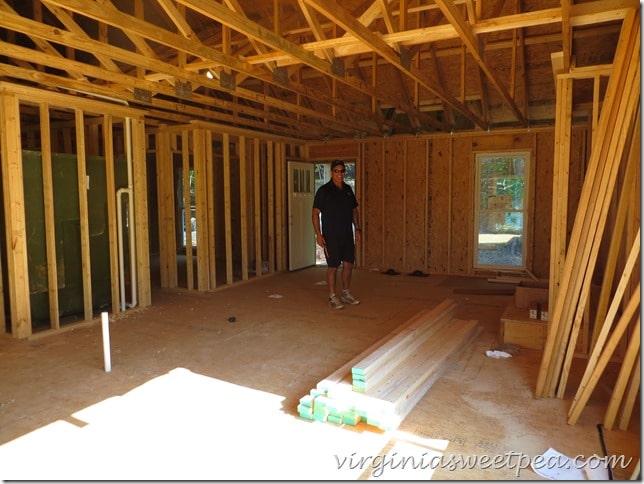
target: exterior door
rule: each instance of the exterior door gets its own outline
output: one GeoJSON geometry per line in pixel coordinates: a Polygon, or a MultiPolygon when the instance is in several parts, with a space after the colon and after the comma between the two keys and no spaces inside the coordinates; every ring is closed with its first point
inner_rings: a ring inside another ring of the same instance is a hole
{"type": "Polygon", "coordinates": [[[314,180],[314,165],[307,163],[288,161],[288,225],[289,247],[289,270],[295,270],[315,265],[316,261],[315,252],[316,247],[315,234],[312,223],[312,206],[315,193],[314,180]]]}

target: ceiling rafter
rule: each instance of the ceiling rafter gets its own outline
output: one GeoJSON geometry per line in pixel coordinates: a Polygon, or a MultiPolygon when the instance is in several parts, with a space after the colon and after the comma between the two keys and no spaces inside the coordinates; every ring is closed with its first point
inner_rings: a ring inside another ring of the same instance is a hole
{"type": "MultiPolygon", "coordinates": [[[[132,65],[138,65],[156,71],[160,71],[180,79],[184,78],[198,84],[206,85],[212,88],[222,90],[219,85],[204,76],[192,73],[175,66],[129,51],[88,39],[80,39],[70,33],[57,28],[47,26],[16,15],[7,14],[0,17],[0,25],[18,30],[29,31],[42,38],[63,43],[78,48],[117,57],[122,62],[132,65]]],[[[237,88],[234,93],[256,102],[291,112],[299,112],[314,119],[323,118],[340,126],[344,125],[348,132],[352,132],[357,128],[355,123],[344,122],[316,110],[305,109],[277,99],[268,97],[253,91],[237,88]]],[[[372,134],[378,133],[371,127],[361,125],[359,129],[363,129],[372,134]]],[[[99,71],[104,71],[108,74],[115,74],[100,68],[95,68],[99,71]]],[[[28,49],[32,54],[29,58],[33,58],[34,54],[33,49],[28,49]]],[[[76,65],[71,61],[67,61],[68,65],[76,65]]],[[[83,69],[88,72],[90,65],[83,69]]]]}
{"type": "MultiPolygon", "coordinates": [[[[326,40],[326,37],[324,33],[324,30],[317,17],[314,10],[309,7],[303,0],[298,0],[298,3],[303,14],[306,20],[310,27],[315,39],[318,41],[326,40]]],[[[333,62],[333,59],[335,56],[332,49],[325,49],[322,51],[325,57],[329,62],[333,62]]]]}
{"type": "Polygon", "coordinates": [[[198,37],[186,20],[184,16],[175,5],[172,0],[157,0],[160,6],[177,28],[178,32],[188,39],[197,39],[198,37]]]}
{"type": "MultiPolygon", "coordinates": [[[[483,20],[469,27],[474,35],[508,31],[519,28],[524,28],[555,24],[560,24],[562,20],[562,9],[558,7],[509,15],[483,20]]],[[[638,8],[637,0],[626,0],[618,5],[613,2],[609,3],[605,0],[596,0],[588,3],[572,5],[570,13],[570,22],[572,26],[579,26],[590,25],[623,19],[629,9],[638,8]]],[[[453,25],[445,24],[408,30],[390,34],[382,34],[381,39],[388,44],[398,43],[407,46],[447,40],[459,39],[459,33],[453,25]]],[[[368,46],[351,34],[346,34],[341,37],[301,44],[300,48],[311,52],[315,52],[323,49],[334,48],[337,56],[347,56],[371,52],[368,46]]],[[[262,64],[273,60],[282,66],[299,62],[291,56],[281,51],[277,51],[272,53],[260,56],[250,56],[244,59],[250,64],[262,64]]]]}
{"type": "MultiPolygon", "coordinates": [[[[372,50],[380,55],[397,68],[403,71],[425,88],[439,97],[445,102],[461,112],[468,118],[481,127],[487,130],[487,124],[450,94],[442,90],[436,85],[428,80],[425,75],[414,67],[411,63],[404,65],[399,54],[389,45],[365,27],[343,9],[332,2],[317,0],[303,0],[328,17],[358,38],[365,44],[370,46],[372,50]]],[[[406,111],[410,111],[415,114],[421,119],[429,122],[435,126],[439,124],[441,130],[450,131],[446,125],[419,111],[412,106],[407,106],[406,111]]]]}
{"type": "MultiPolygon", "coordinates": [[[[528,89],[526,71],[526,60],[525,39],[524,30],[520,28],[513,31],[513,46],[516,50],[516,61],[513,65],[519,64],[517,68],[513,67],[513,79],[516,75],[517,69],[521,75],[521,81],[520,83],[523,90],[523,112],[528,114],[528,89]]],[[[521,13],[521,0],[516,2],[516,9],[517,13],[521,13]]],[[[515,84],[519,84],[518,80],[515,84]]]]}
{"type": "MultiPolygon", "coordinates": [[[[94,95],[114,97],[115,91],[121,90],[124,98],[130,102],[137,102],[130,91],[135,85],[139,88],[153,90],[158,94],[163,94],[170,98],[174,93],[173,89],[165,85],[135,78],[126,74],[111,73],[98,67],[90,66],[84,66],[88,76],[102,79],[113,84],[100,86],[82,81],[76,81],[51,74],[47,74],[31,69],[26,69],[0,64],[0,72],[8,76],[34,82],[38,82],[54,88],[61,88],[94,95]]],[[[178,112],[186,110],[192,113],[206,118],[226,121],[241,120],[258,128],[261,124],[250,122],[248,117],[265,118],[269,121],[280,124],[286,124],[289,120],[279,115],[212,97],[195,93],[193,100],[215,110],[201,110],[186,108],[185,103],[174,103],[161,101],[163,106],[169,107],[178,112]],[[230,112],[230,114],[221,113],[221,109],[230,112]]],[[[42,65],[55,66],[58,61],[55,57],[41,52],[35,52],[30,49],[0,42],[0,48],[9,55],[16,57],[33,58],[42,65]]],[[[146,108],[150,108],[149,115],[163,120],[170,119],[167,112],[157,112],[152,108],[160,106],[156,98],[152,97],[146,108]]],[[[316,129],[317,125],[300,119],[299,124],[308,128],[316,129]]],[[[294,135],[300,130],[292,129],[287,132],[294,135]]],[[[77,61],[69,62],[81,65],[77,61]]],[[[181,117],[181,122],[186,121],[181,117]]]]}
{"type": "Polygon", "coordinates": [[[524,127],[528,127],[528,122],[527,115],[520,110],[513,98],[494,72],[486,63],[480,50],[479,40],[465,21],[461,14],[450,0],[435,0],[442,12],[459,33],[459,35],[471,54],[478,64],[480,68],[485,74],[487,78],[499,93],[523,125],[524,127]]]}
{"type": "MultiPolygon", "coordinates": [[[[66,11],[54,5],[49,4],[46,0],[40,1],[52,14],[56,16],[61,23],[71,32],[89,39],[90,38],[86,33],[66,11]]],[[[113,60],[107,56],[94,53],[96,58],[105,68],[116,72],[120,72],[119,68],[113,60]]]]}
{"type": "MultiPolygon", "coordinates": [[[[141,20],[121,12],[103,9],[96,3],[87,4],[78,0],[47,0],[59,6],[76,12],[89,17],[135,33],[137,35],[144,35],[158,43],[188,52],[197,57],[205,58],[234,69],[246,72],[250,75],[275,84],[287,89],[290,87],[273,80],[271,76],[264,75],[262,71],[232,56],[226,55],[199,42],[187,39],[177,34],[158,28],[154,28],[149,24],[141,20]]],[[[213,89],[226,90],[219,84],[215,85],[204,75],[194,74],[190,71],[140,55],[112,46],[107,47],[97,42],[87,42],[92,45],[91,49],[102,50],[108,55],[118,51],[125,62],[135,66],[146,67],[153,71],[168,74],[179,79],[184,78],[194,83],[193,88],[197,85],[208,85],[213,89]],[[161,62],[158,66],[155,62],[161,62]]],[[[296,105],[289,108],[289,104],[266,97],[263,101],[274,107],[281,107],[292,112],[298,112],[296,105]]],[[[76,42],[75,38],[61,31],[56,37],[62,36],[66,38],[64,43],[75,44],[79,48],[89,49],[88,45],[76,42]]],[[[365,124],[369,121],[378,123],[377,119],[364,121],[359,127],[346,122],[347,129],[357,128],[372,133],[374,128],[365,124]]],[[[238,86],[235,90],[230,92],[240,96],[243,91],[238,86]]],[[[342,119],[330,119],[342,125],[342,119]]],[[[314,111],[319,117],[324,113],[314,111]]],[[[333,99],[327,99],[327,103],[333,103],[333,99]]]]}
{"type": "MultiPolygon", "coordinates": [[[[401,29],[399,29],[394,20],[393,12],[390,6],[389,0],[376,0],[376,2],[379,6],[382,13],[382,17],[385,23],[388,33],[394,33],[401,29]]],[[[396,68],[396,73],[403,92],[408,104],[419,111],[417,102],[412,97],[406,84],[404,75],[402,70],[396,68]]],[[[417,131],[422,128],[421,121],[414,111],[407,113],[410,117],[410,125],[412,122],[417,131]]],[[[407,54],[403,47],[396,43],[392,46],[399,55],[407,54]]],[[[399,23],[405,23],[401,20],[405,12],[399,17],[399,23]]],[[[417,80],[413,80],[415,88],[419,84],[417,80]]]]}
{"type": "MultiPolygon", "coordinates": [[[[237,0],[224,0],[224,2],[229,8],[235,12],[240,14],[246,16],[244,12],[242,7],[237,0]]],[[[259,54],[263,54],[268,52],[268,49],[261,43],[251,38],[247,38],[249,43],[255,50],[259,54]]],[[[272,73],[277,66],[274,62],[268,62],[267,67],[272,73]]],[[[242,82],[238,77],[237,82],[242,82]]]]}
{"type": "MultiPolygon", "coordinates": [[[[373,136],[452,130],[494,129],[526,126],[522,114],[532,127],[551,125],[555,116],[555,91],[551,71],[553,54],[567,59],[571,68],[611,64],[623,17],[641,8],[637,0],[563,0],[554,4],[550,0],[447,0],[264,0],[0,0],[0,79],[86,96],[117,98],[145,111],[151,126],[205,122],[265,133],[270,136],[307,140],[373,136]],[[447,102],[450,95],[466,113],[447,102]],[[203,3],[213,14],[200,11],[203,3]]],[[[599,96],[591,89],[580,89],[573,108],[580,123],[599,96]]],[[[25,117],[33,115],[32,106],[25,106],[25,117]]]]}
{"type": "MultiPolygon", "coordinates": [[[[42,39],[35,37],[30,36],[26,33],[30,38],[35,45],[40,49],[53,55],[58,56],[61,60],[65,57],[59,52],[48,42],[42,39]]],[[[0,12],[5,12],[12,15],[17,15],[16,11],[4,0],[0,0],[0,12]]],[[[76,79],[84,79],[84,75],[82,74],[82,70],[78,72],[72,70],[67,73],[72,77],[76,79]]]]}
{"type": "MultiPolygon", "coordinates": [[[[377,90],[353,78],[337,73],[331,63],[303,49],[271,31],[256,24],[215,2],[209,2],[205,0],[176,0],[181,3],[205,16],[212,18],[250,37],[254,38],[299,60],[313,69],[338,80],[360,92],[367,92],[384,102],[394,105],[402,111],[407,111],[408,107],[399,105],[398,101],[386,93],[377,90]]],[[[440,124],[437,129],[445,129],[440,124]]]]}

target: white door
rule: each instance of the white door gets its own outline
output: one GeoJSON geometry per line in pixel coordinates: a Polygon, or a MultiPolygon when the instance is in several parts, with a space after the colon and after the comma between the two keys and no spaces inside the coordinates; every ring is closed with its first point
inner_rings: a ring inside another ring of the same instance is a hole
{"type": "Polygon", "coordinates": [[[312,206],[315,193],[314,180],[314,164],[288,161],[288,225],[289,247],[289,270],[295,270],[316,265],[316,247],[315,234],[312,223],[312,206]]]}

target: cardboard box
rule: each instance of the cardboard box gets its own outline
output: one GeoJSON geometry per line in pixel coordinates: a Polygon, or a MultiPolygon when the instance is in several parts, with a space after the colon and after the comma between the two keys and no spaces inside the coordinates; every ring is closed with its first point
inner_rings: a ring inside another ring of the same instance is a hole
{"type": "Polygon", "coordinates": [[[548,302],[549,288],[547,283],[521,281],[516,287],[515,292],[515,307],[525,309],[538,306],[538,305],[543,308],[548,306],[548,302]]]}
{"type": "Polygon", "coordinates": [[[520,347],[530,349],[543,350],[547,336],[548,326],[548,322],[530,318],[528,309],[518,308],[512,306],[508,306],[501,317],[500,334],[500,339],[502,343],[514,344],[520,347]]]}

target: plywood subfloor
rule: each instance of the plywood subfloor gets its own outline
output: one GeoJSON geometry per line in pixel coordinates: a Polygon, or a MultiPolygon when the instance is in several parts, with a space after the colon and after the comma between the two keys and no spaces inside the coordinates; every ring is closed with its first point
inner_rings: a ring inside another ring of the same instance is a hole
{"type": "MultiPolygon", "coordinates": [[[[602,454],[597,424],[601,423],[617,369],[609,369],[575,427],[566,424],[566,413],[580,372],[578,360],[574,365],[565,399],[534,399],[533,394],[541,352],[521,349],[512,359],[489,359],[484,351],[498,347],[499,318],[513,296],[486,294],[487,280],[442,276],[416,277],[355,270],[353,291],[362,304],[335,311],[326,307],[325,267],[315,267],[291,273],[278,274],[210,293],[155,289],[152,308],[129,311],[111,322],[111,372],[105,372],[100,321],[68,327],[66,331],[20,341],[0,336],[0,479],[141,479],[204,480],[227,479],[430,479],[541,480],[527,464],[550,447],[569,456],[602,454]],[[395,432],[383,432],[363,424],[354,427],[307,421],[297,416],[296,403],[318,382],[420,310],[433,307],[447,297],[462,302],[458,317],[480,320],[485,330],[430,390],[395,432]],[[473,464],[472,459],[484,456],[506,464],[473,464]]],[[[612,470],[616,478],[630,478],[640,452],[639,399],[628,431],[603,430],[609,455],[624,456],[625,467],[612,470]]]]}

